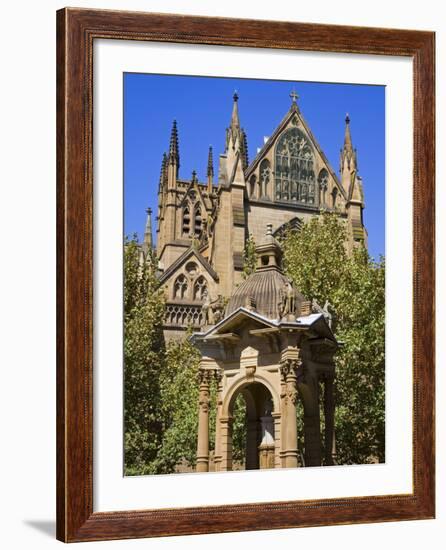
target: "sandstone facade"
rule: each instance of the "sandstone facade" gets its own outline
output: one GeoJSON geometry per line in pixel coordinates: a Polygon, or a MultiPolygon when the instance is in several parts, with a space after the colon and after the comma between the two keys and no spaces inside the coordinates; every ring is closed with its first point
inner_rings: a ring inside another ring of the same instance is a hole
{"type": "MultiPolygon", "coordinates": [[[[166,338],[179,337],[190,324],[196,328],[203,324],[202,305],[207,302],[219,311],[242,281],[243,253],[246,240],[251,234],[258,243],[264,234],[266,224],[272,224],[273,234],[278,236],[288,223],[297,228],[324,210],[338,212],[347,224],[348,241],[345,246],[350,250],[359,243],[366,243],[367,235],[363,222],[364,195],[362,181],[357,172],[357,159],[350,132],[350,118],[346,117],[344,145],[341,150],[339,177],[330,165],[300,111],[295,94],[291,94],[292,102],[287,113],[252,161],[248,161],[246,134],[240,123],[237,94],[235,93],[230,124],[226,131],[225,151],[219,156],[217,179],[214,183],[214,162],[212,148],[208,151],[207,182],[200,182],[194,172],[190,179],[181,179],[178,131],[176,121],[172,128],[169,150],[163,157],[158,195],[158,211],[156,229],[156,251],[159,262],[160,276],[166,292],[166,316],[164,329],[166,338]]],[[[143,250],[152,246],[151,214],[149,212],[143,250]]]]}

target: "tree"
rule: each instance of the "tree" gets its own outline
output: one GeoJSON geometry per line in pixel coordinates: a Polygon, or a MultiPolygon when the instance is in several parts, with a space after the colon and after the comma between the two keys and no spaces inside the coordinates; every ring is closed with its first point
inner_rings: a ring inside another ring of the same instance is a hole
{"type": "Polygon", "coordinates": [[[319,218],[313,218],[298,232],[288,232],[285,236],[283,242],[285,270],[300,291],[310,299],[315,298],[322,306],[328,299],[336,314],[336,338],[344,344],[336,356],[336,414],[335,421],[337,456],[339,463],[350,464],[384,460],[385,445],[384,430],[384,365],[385,263],[383,257],[376,263],[370,258],[365,248],[361,246],[348,255],[345,248],[346,236],[345,223],[335,214],[325,213],[319,218]]]}
{"type": "Polygon", "coordinates": [[[159,452],[155,462],[154,467],[157,473],[173,473],[178,465],[189,467],[195,466],[196,458],[198,426],[198,406],[199,386],[197,380],[200,356],[199,352],[188,339],[189,333],[184,340],[171,341],[167,346],[164,369],[160,373],[161,403],[160,414],[163,419],[163,433],[159,452]]]}
{"type": "Polygon", "coordinates": [[[254,272],[256,268],[257,262],[256,243],[251,233],[245,243],[243,254],[243,270],[242,275],[244,279],[245,279],[254,272]]]}
{"type": "Polygon", "coordinates": [[[124,424],[125,475],[139,475],[152,473],[152,464],[158,453],[162,434],[162,424],[159,413],[161,401],[159,374],[164,366],[162,324],[164,312],[164,299],[156,275],[157,264],[154,255],[150,252],[143,257],[135,235],[131,240],[126,239],[124,249],[124,424]]]}
{"type": "MultiPolygon", "coordinates": [[[[192,332],[190,330],[185,338],[177,341],[173,340],[167,345],[165,366],[163,371],[160,375],[161,397],[161,413],[164,425],[164,430],[159,452],[153,468],[158,473],[170,473],[175,472],[178,466],[194,468],[196,464],[196,459],[198,428],[198,401],[199,395],[198,374],[200,354],[188,338],[192,332]]],[[[234,404],[233,441],[233,457],[235,461],[244,462],[246,430],[245,408],[243,399],[240,395],[234,404]]],[[[209,440],[209,452],[215,451],[216,403],[216,384],[214,380],[210,385],[209,440]]]]}
{"type": "MultiPolygon", "coordinates": [[[[165,346],[162,329],[163,319],[165,310],[164,295],[157,278],[157,259],[151,250],[144,256],[135,234],[132,239],[126,239],[124,249],[124,429],[125,475],[141,475],[175,472],[178,466],[195,467],[198,426],[198,397],[199,389],[197,379],[200,355],[189,339],[189,331],[182,340],[172,341],[165,346]]],[[[243,443],[244,415],[242,411],[237,413],[235,424],[236,441],[234,452],[237,457],[242,455],[240,447],[243,443]]],[[[211,389],[210,428],[210,449],[212,452],[215,438],[216,389],[213,383],[211,389]]]]}

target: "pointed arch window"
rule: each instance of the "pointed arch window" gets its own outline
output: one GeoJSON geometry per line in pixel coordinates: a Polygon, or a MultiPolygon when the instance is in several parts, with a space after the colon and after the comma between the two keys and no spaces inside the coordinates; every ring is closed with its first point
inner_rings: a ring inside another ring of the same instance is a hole
{"type": "Polygon", "coordinates": [[[197,204],[194,211],[194,234],[197,238],[201,235],[202,229],[202,221],[201,208],[199,204],[197,204]]]}
{"type": "Polygon", "coordinates": [[[307,204],[315,204],[317,199],[315,191],[314,155],[312,147],[303,132],[297,128],[290,128],[282,134],[276,146],[275,157],[275,182],[274,199],[278,201],[307,204]]]}
{"type": "Polygon", "coordinates": [[[270,178],[271,180],[271,170],[269,161],[265,158],[261,163],[259,168],[260,180],[260,198],[266,198],[268,197],[270,178]]]}
{"type": "Polygon", "coordinates": [[[254,175],[252,175],[249,181],[249,194],[251,198],[255,198],[256,190],[256,176],[254,175]]]}
{"type": "Polygon", "coordinates": [[[336,209],[337,204],[337,200],[338,192],[337,188],[335,187],[332,192],[332,208],[335,209],[336,209]]]}
{"type": "Polygon", "coordinates": [[[320,204],[326,205],[326,193],[328,186],[328,181],[329,177],[328,172],[324,167],[319,173],[318,178],[318,182],[320,197],[320,204]]]}
{"type": "Polygon", "coordinates": [[[177,299],[181,299],[185,298],[185,297],[187,290],[188,285],[187,280],[184,274],[180,274],[177,278],[174,284],[173,291],[173,297],[177,299]]]}
{"type": "Polygon", "coordinates": [[[205,296],[207,292],[207,284],[206,280],[204,276],[201,276],[195,281],[193,295],[194,300],[198,300],[200,301],[204,300],[205,296]]]}
{"type": "Polygon", "coordinates": [[[182,233],[186,235],[189,235],[190,231],[190,224],[191,220],[190,215],[190,209],[189,205],[185,205],[183,209],[182,216],[182,233]]]}

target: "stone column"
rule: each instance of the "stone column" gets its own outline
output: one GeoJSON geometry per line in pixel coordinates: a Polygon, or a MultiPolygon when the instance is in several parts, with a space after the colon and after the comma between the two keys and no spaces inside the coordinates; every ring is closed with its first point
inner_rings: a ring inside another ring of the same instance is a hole
{"type": "Polygon", "coordinates": [[[274,468],[278,468],[282,467],[281,450],[281,412],[272,412],[272,416],[274,420],[274,428],[275,450],[275,455],[274,468]]]}
{"type": "Polygon", "coordinates": [[[281,362],[281,373],[282,377],[285,381],[285,389],[284,404],[286,413],[285,416],[285,421],[281,422],[285,440],[283,456],[284,456],[284,467],[289,468],[293,468],[298,466],[297,431],[296,402],[297,402],[297,386],[296,388],[297,377],[296,373],[300,360],[298,359],[286,359],[281,362]]]}
{"type": "Polygon", "coordinates": [[[223,379],[223,372],[219,369],[215,371],[215,377],[217,390],[217,394],[216,398],[217,402],[216,423],[215,444],[215,452],[214,459],[215,471],[220,471],[221,469],[222,454],[221,453],[221,427],[220,422],[222,410],[222,401],[223,379]]]}
{"type": "Polygon", "coordinates": [[[281,414],[280,437],[280,446],[279,457],[280,467],[285,468],[285,457],[284,455],[286,447],[286,437],[285,433],[286,421],[287,410],[286,399],[286,375],[282,372],[282,368],[280,368],[280,410],[281,414]]]}
{"type": "Polygon", "coordinates": [[[220,435],[221,453],[221,457],[220,470],[225,471],[232,470],[232,422],[233,418],[229,416],[224,418],[223,415],[220,419],[220,435]]]}
{"type": "Polygon", "coordinates": [[[259,469],[269,469],[275,467],[275,450],[274,427],[274,419],[271,413],[271,411],[267,410],[264,416],[260,417],[261,437],[261,441],[258,448],[259,454],[259,469]]]}
{"type": "Polygon", "coordinates": [[[325,428],[325,436],[324,440],[325,446],[325,465],[334,465],[333,454],[335,453],[334,432],[334,414],[335,408],[333,390],[334,380],[333,376],[330,376],[325,379],[324,386],[324,406],[325,428]]]}
{"type": "Polygon", "coordinates": [[[305,466],[320,466],[322,461],[321,452],[320,414],[319,411],[319,381],[316,372],[308,372],[306,376],[305,382],[302,386],[302,392],[304,408],[304,433],[305,455],[305,466]]]}
{"type": "Polygon", "coordinates": [[[209,409],[210,397],[209,388],[212,370],[200,368],[198,377],[199,381],[199,408],[198,431],[197,458],[196,472],[205,472],[209,471],[209,409]]]}

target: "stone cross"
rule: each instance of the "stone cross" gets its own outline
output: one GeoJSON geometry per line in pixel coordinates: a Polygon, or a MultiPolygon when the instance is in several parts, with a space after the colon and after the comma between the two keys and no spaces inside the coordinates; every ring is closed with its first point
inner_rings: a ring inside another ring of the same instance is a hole
{"type": "Polygon", "coordinates": [[[297,99],[299,98],[298,94],[297,94],[294,89],[290,94],[290,98],[292,99],[292,103],[294,104],[297,103],[297,99]]]}

